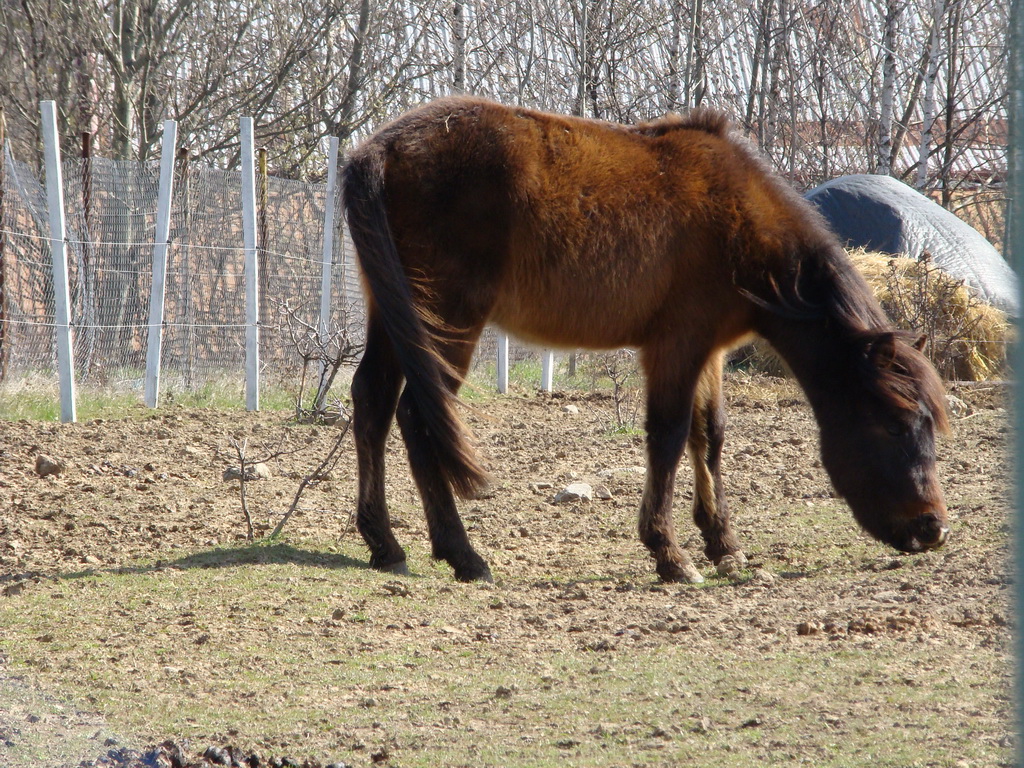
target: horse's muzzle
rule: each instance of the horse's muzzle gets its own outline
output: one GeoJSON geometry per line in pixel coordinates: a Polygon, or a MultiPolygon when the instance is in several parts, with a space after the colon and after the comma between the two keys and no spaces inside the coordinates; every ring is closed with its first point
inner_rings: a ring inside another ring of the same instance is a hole
{"type": "Polygon", "coordinates": [[[913,553],[931,550],[942,547],[948,538],[950,529],[945,520],[945,515],[941,516],[933,513],[926,513],[909,522],[903,540],[896,545],[899,550],[913,553]]]}

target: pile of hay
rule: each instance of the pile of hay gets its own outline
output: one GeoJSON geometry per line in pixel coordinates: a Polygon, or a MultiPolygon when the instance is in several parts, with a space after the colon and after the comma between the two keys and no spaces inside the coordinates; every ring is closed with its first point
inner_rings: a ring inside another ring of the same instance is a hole
{"type": "Polygon", "coordinates": [[[1007,355],[1013,336],[1013,328],[1006,313],[983,302],[969,289],[929,261],[920,261],[857,249],[849,253],[852,261],[867,281],[880,304],[897,327],[928,334],[928,341],[924,350],[944,379],[979,381],[1004,377],[1007,372],[1007,355]]]}

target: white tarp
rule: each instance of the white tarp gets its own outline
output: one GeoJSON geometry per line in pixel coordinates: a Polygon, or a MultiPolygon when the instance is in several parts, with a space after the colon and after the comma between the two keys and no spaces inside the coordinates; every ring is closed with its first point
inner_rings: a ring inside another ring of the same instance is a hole
{"type": "Polygon", "coordinates": [[[993,245],[976,230],[953,214],[907,185],[890,176],[861,174],[840,177],[827,182],[808,192],[806,197],[818,207],[840,239],[849,246],[919,259],[926,251],[940,268],[976,291],[980,298],[1016,317],[1020,316],[1017,276],[993,245]]]}

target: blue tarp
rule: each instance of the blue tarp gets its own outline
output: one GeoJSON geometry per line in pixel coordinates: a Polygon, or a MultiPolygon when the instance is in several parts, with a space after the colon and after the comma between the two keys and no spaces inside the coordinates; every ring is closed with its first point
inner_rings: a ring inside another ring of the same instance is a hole
{"type": "Polygon", "coordinates": [[[817,206],[841,240],[849,247],[862,247],[868,250],[920,259],[925,252],[929,253],[934,263],[947,273],[975,290],[980,298],[1016,317],[1020,316],[1020,302],[1016,275],[994,246],[974,228],[914,189],[889,176],[860,174],[844,176],[825,183],[808,192],[806,197],[817,206]]]}

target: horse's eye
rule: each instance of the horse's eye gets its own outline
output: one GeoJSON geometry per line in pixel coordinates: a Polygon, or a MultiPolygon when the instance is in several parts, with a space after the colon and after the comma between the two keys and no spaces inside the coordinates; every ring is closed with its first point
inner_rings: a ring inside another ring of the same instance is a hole
{"type": "Polygon", "coordinates": [[[900,437],[905,433],[906,429],[901,423],[892,422],[887,424],[886,429],[889,434],[894,437],[900,437]]]}

